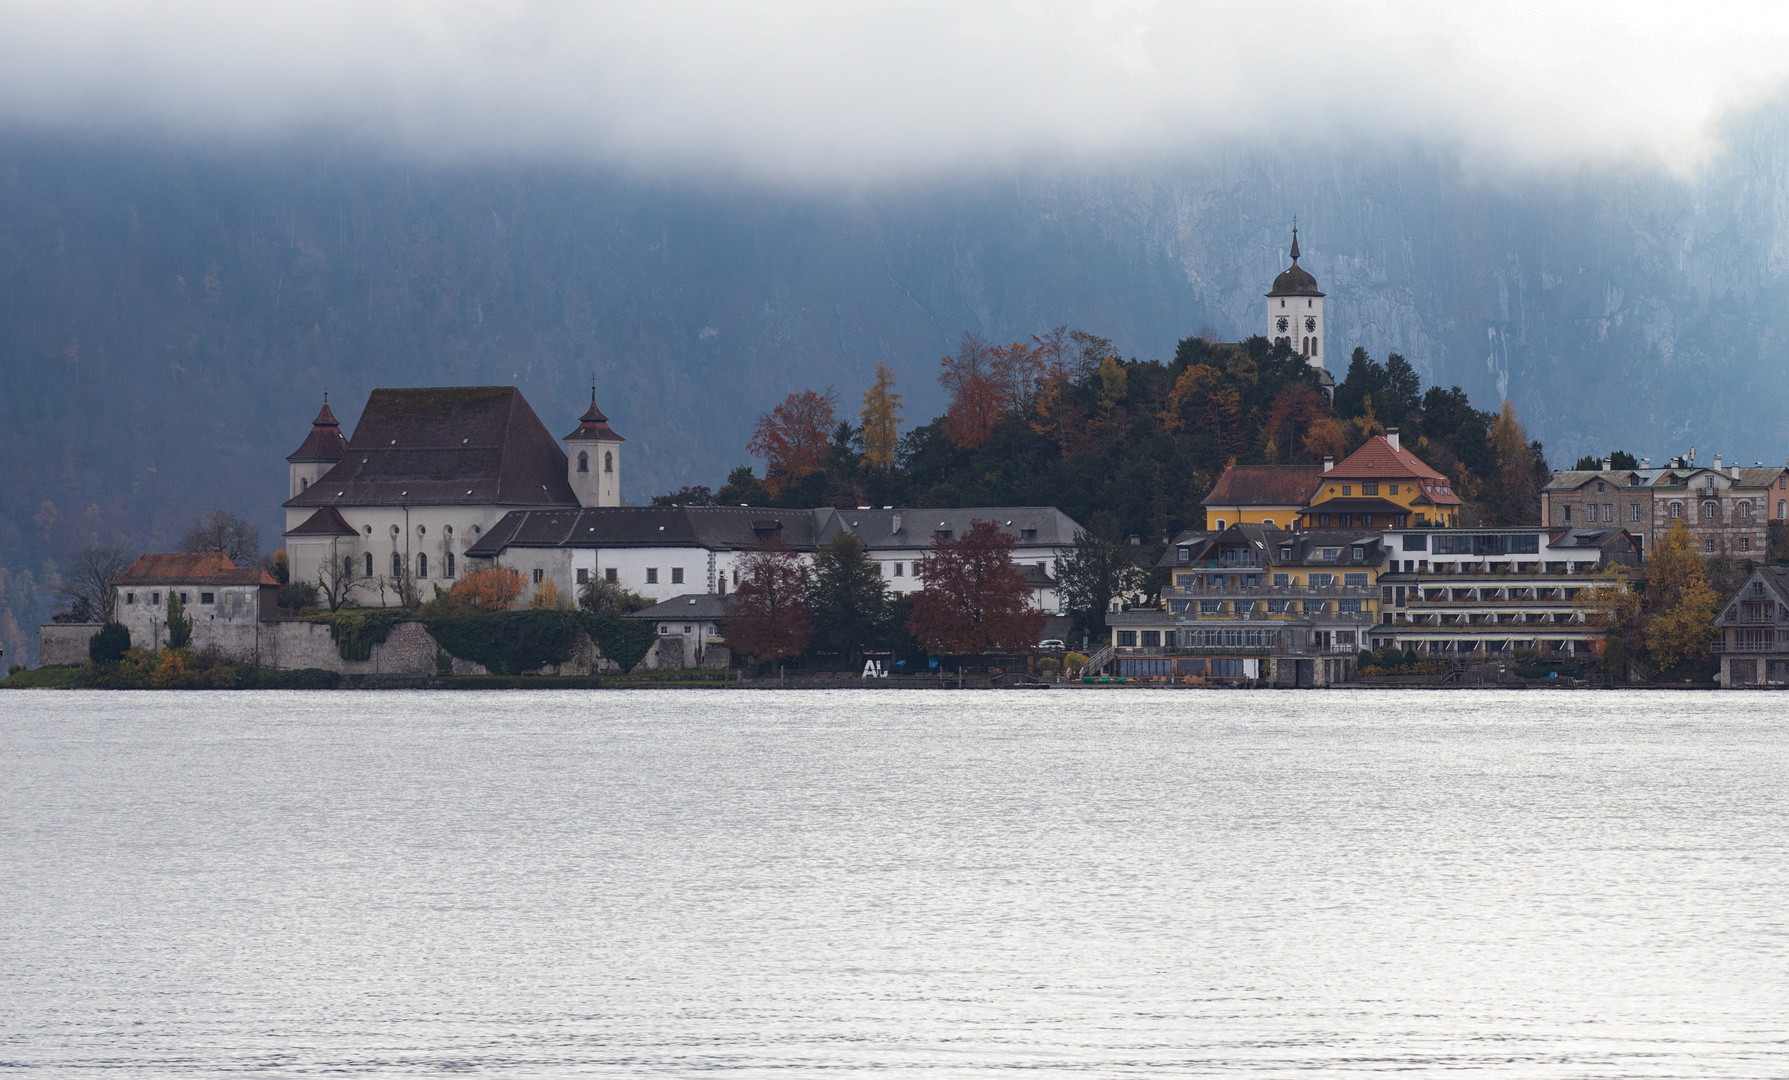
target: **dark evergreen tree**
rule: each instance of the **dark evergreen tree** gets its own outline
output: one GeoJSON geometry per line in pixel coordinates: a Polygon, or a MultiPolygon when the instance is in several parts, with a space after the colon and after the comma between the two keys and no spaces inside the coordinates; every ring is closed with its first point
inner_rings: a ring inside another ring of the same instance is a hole
{"type": "Polygon", "coordinates": [[[121,624],[114,622],[108,622],[89,639],[89,657],[94,664],[103,667],[116,663],[122,659],[130,647],[131,641],[128,629],[121,624]]]}
{"type": "Polygon", "coordinates": [[[843,533],[815,551],[807,589],[812,631],[812,646],[816,651],[836,654],[843,660],[855,661],[865,648],[889,647],[890,598],[877,563],[871,559],[860,539],[852,533],[843,533]]]}

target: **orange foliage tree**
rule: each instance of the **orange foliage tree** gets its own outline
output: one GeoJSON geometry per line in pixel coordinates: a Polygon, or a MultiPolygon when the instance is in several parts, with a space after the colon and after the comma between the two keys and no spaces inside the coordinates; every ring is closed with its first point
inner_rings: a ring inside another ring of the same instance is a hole
{"type": "Polygon", "coordinates": [[[790,481],[817,471],[825,466],[832,432],[836,422],[833,397],[809,390],[789,395],[784,402],[760,417],[747,450],[766,462],[765,485],[773,491],[779,491],[790,481]]]}
{"type": "Polygon", "coordinates": [[[975,655],[1003,649],[1028,649],[1036,644],[1046,617],[1030,605],[1030,591],[1021,572],[1011,562],[1015,539],[990,521],[973,521],[969,532],[959,538],[937,538],[933,551],[922,560],[920,572],[925,587],[912,597],[908,629],[930,652],[953,655],[975,655]]]}
{"type": "Polygon", "coordinates": [[[1316,425],[1330,418],[1330,409],[1324,396],[1303,383],[1290,383],[1272,399],[1265,423],[1265,445],[1270,462],[1293,461],[1305,445],[1307,434],[1314,430],[1316,425]]]}
{"type": "Polygon", "coordinates": [[[1240,392],[1217,368],[1204,364],[1196,364],[1188,367],[1177,380],[1169,396],[1168,409],[1159,417],[1169,431],[1176,432],[1190,428],[1208,433],[1216,440],[1225,465],[1233,463],[1248,445],[1250,433],[1244,428],[1240,392]]]}
{"type": "Polygon", "coordinates": [[[469,571],[454,585],[449,595],[454,600],[480,610],[499,611],[508,609],[523,591],[524,580],[521,574],[510,568],[495,568],[469,571]]]}
{"type": "Polygon", "coordinates": [[[812,634],[805,568],[800,556],[778,538],[772,537],[749,548],[739,559],[740,585],[727,603],[724,630],[730,650],[762,660],[775,660],[802,654],[807,648],[812,634]]]}
{"type": "Polygon", "coordinates": [[[966,332],[956,353],[942,358],[939,382],[951,393],[951,400],[943,420],[943,432],[951,443],[961,449],[975,449],[985,444],[995,428],[1012,407],[1012,399],[1004,382],[1008,372],[995,370],[993,351],[979,335],[966,332]]]}

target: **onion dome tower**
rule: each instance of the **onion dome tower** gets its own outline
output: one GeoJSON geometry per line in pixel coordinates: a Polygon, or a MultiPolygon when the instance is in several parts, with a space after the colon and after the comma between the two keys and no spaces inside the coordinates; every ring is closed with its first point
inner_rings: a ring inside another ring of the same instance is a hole
{"type": "Polygon", "coordinates": [[[1300,253],[1295,224],[1290,252],[1292,266],[1277,276],[1268,295],[1268,339],[1276,344],[1284,343],[1313,366],[1322,369],[1324,352],[1324,293],[1318,290],[1316,279],[1298,264],[1300,253]]]}

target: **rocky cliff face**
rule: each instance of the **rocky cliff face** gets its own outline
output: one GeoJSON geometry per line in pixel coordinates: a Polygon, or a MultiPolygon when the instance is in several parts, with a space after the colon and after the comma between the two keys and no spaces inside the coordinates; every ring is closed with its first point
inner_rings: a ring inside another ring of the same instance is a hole
{"type": "Polygon", "coordinates": [[[1429,380],[1465,386],[1482,408],[1509,396],[1556,462],[1614,446],[1658,456],[1693,445],[1746,460],[1782,458],[1788,449],[1781,371],[1789,239],[1778,224],[1789,190],[1783,113],[1765,109],[1729,129],[1729,150],[1694,179],[1616,168],[1494,182],[1464,175],[1444,151],[1364,149],[1293,160],[1234,149],[1183,162],[841,195],[652,182],[560,168],[408,165],[337,152],[235,152],[89,145],[17,136],[0,141],[0,462],[0,566],[28,567],[97,536],[163,546],[204,506],[249,510],[272,534],[285,468],[326,386],[346,425],[374,385],[517,383],[551,428],[570,430],[595,372],[604,409],[628,440],[628,499],[719,478],[742,461],[752,419],[792,389],[834,387],[851,413],[878,359],[900,372],[911,421],[937,411],[936,360],[964,329],[1011,341],[1065,322],[1112,337],[1128,356],[1169,357],[1177,340],[1209,325],[1227,337],[1260,331],[1266,286],[1283,265],[1290,220],[1298,215],[1306,264],[1328,294],[1332,365],[1356,345],[1404,353],[1429,380]]]}

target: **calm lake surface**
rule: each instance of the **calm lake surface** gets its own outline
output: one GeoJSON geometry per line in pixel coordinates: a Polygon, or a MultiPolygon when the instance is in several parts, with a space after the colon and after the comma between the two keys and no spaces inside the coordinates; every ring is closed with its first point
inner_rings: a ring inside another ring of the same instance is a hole
{"type": "Polygon", "coordinates": [[[1789,697],[1769,694],[1530,692],[1108,692],[0,693],[0,1064],[14,1073],[645,1075],[1260,1075],[1386,1073],[1528,1077],[1789,1075],[1789,697]]]}

